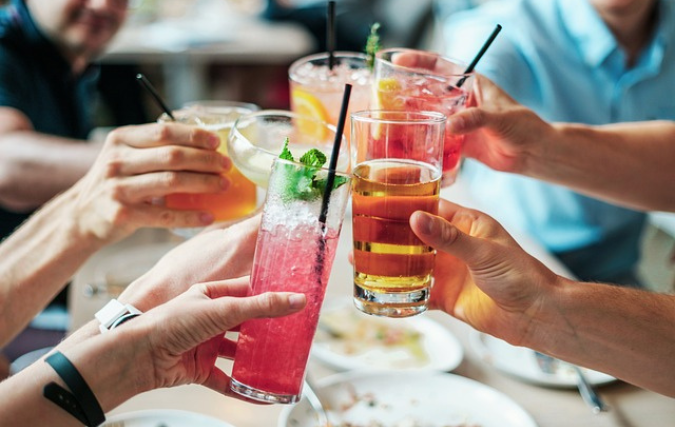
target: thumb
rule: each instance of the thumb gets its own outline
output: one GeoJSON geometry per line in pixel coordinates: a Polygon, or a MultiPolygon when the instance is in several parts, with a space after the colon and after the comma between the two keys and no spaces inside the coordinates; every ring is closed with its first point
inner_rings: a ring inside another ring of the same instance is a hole
{"type": "Polygon", "coordinates": [[[219,298],[218,300],[220,307],[216,309],[222,313],[227,313],[227,315],[221,318],[228,324],[221,325],[226,328],[231,328],[253,318],[278,317],[292,314],[299,311],[305,307],[306,303],[306,298],[304,294],[285,292],[268,292],[259,295],[237,298],[219,298]]]}
{"type": "Polygon", "coordinates": [[[489,124],[489,113],[480,107],[473,107],[456,113],[447,118],[446,125],[446,133],[461,135],[473,132],[489,124]]]}
{"type": "Polygon", "coordinates": [[[473,263],[478,262],[480,254],[480,240],[466,234],[446,220],[440,217],[421,211],[417,211],[410,217],[410,224],[413,231],[423,242],[439,250],[454,256],[462,260],[469,265],[473,263]]]}

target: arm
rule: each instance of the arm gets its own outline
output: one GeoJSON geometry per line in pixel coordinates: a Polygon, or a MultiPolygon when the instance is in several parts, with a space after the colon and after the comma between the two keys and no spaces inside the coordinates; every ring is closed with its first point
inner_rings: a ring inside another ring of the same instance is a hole
{"type": "Polygon", "coordinates": [[[44,134],[36,132],[28,118],[18,110],[6,107],[0,107],[0,205],[14,211],[29,211],[43,204],[57,194],[70,187],[86,173],[93,163],[101,148],[99,144],[88,143],[44,134]]]}
{"type": "Polygon", "coordinates": [[[672,164],[675,153],[675,123],[662,121],[629,123],[600,126],[561,123],[555,124],[546,123],[530,110],[522,107],[486,78],[478,76],[473,98],[478,108],[470,108],[449,118],[447,125],[453,133],[467,134],[465,155],[476,159],[496,170],[520,174],[570,187],[577,191],[636,209],[675,211],[675,188],[666,184],[675,180],[672,164]]]}
{"type": "MultiPolygon", "coordinates": [[[[150,311],[106,334],[96,334],[76,345],[70,345],[71,337],[57,347],[76,367],[94,393],[104,411],[108,412],[131,397],[143,391],[192,383],[200,384],[224,395],[232,395],[229,389],[229,377],[214,364],[218,356],[233,357],[233,347],[223,334],[248,319],[262,317],[276,317],[293,313],[303,308],[305,303],[304,294],[272,293],[249,297],[244,296],[248,289],[247,279],[235,281],[206,283],[194,286],[171,302],[150,311]]],[[[79,422],[53,403],[42,397],[42,389],[50,380],[65,386],[49,365],[39,360],[25,370],[0,384],[0,393],[5,397],[0,404],[0,420],[6,425],[22,425],[79,426],[79,422]]],[[[84,327],[93,330],[96,326],[91,324],[84,327]]]]}
{"type": "Polygon", "coordinates": [[[670,396],[675,396],[675,348],[671,343],[675,332],[675,296],[599,284],[575,282],[558,276],[525,252],[496,221],[484,214],[442,201],[438,217],[417,211],[411,218],[412,229],[424,242],[438,249],[435,278],[430,304],[433,308],[440,309],[464,321],[479,330],[501,338],[515,345],[526,346],[580,365],[608,373],[633,384],[670,396]]]}
{"type": "Polygon", "coordinates": [[[142,226],[170,227],[191,227],[208,225],[213,219],[212,214],[196,211],[178,211],[147,203],[149,199],[177,191],[192,192],[218,192],[227,185],[219,174],[229,166],[229,161],[214,150],[219,138],[209,132],[188,126],[151,124],[143,126],[121,128],[111,134],[94,166],[80,182],[40,210],[12,235],[0,245],[0,277],[4,278],[0,286],[0,345],[7,342],[26,325],[39,310],[45,306],[88,257],[103,246],[126,237],[142,226]]]}

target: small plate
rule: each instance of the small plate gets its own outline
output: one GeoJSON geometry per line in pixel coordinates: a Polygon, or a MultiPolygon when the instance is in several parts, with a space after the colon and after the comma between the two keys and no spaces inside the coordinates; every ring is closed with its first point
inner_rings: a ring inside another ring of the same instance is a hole
{"type": "Polygon", "coordinates": [[[192,427],[196,426],[203,427],[233,427],[232,425],[223,421],[197,413],[179,410],[144,410],[119,414],[108,418],[101,427],[113,427],[119,425],[115,423],[123,423],[123,427],[156,427],[160,426],[169,427],[192,427]]]}
{"type": "MultiPolygon", "coordinates": [[[[498,370],[512,376],[538,385],[559,388],[577,388],[577,376],[572,367],[563,362],[555,373],[545,373],[539,367],[533,350],[523,347],[513,346],[502,340],[474,330],[470,336],[471,344],[475,351],[480,355],[481,359],[498,370]]],[[[601,385],[617,381],[614,377],[597,371],[581,368],[592,385],[601,385]]]]}
{"type": "Polygon", "coordinates": [[[463,350],[459,341],[442,325],[423,315],[401,319],[394,319],[371,316],[360,312],[349,302],[342,300],[338,303],[331,305],[322,310],[318,329],[312,349],[312,355],[318,360],[337,370],[418,370],[451,371],[461,363],[463,356],[463,350]]]}
{"type": "MultiPolygon", "coordinates": [[[[524,409],[504,394],[473,380],[453,374],[434,372],[391,372],[367,373],[354,371],[328,377],[319,382],[319,392],[329,406],[330,423],[335,427],[402,426],[443,427],[448,426],[483,427],[536,427],[536,423],[524,409]]],[[[317,427],[317,417],[304,397],[297,405],[284,408],[279,419],[278,427],[317,427]]]]}

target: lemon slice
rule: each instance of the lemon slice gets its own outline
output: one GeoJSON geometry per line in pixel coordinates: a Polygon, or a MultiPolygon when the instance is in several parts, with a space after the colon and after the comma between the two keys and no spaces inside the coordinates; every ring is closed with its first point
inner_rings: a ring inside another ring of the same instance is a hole
{"type": "Polygon", "coordinates": [[[392,78],[380,78],[375,86],[376,93],[375,95],[376,109],[383,110],[394,110],[399,111],[405,109],[405,102],[401,95],[401,91],[402,87],[400,82],[396,79],[392,78]]]}
{"type": "Polygon", "coordinates": [[[297,120],[297,125],[298,131],[302,134],[307,135],[314,139],[321,140],[326,138],[327,129],[321,122],[328,122],[329,116],[323,104],[314,96],[308,92],[299,88],[295,88],[291,93],[293,108],[298,115],[316,118],[319,122],[307,120],[297,120]]]}

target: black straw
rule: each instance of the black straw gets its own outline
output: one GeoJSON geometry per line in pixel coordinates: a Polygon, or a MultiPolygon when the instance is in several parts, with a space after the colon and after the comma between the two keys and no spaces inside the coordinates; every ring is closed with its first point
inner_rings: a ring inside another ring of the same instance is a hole
{"type": "Polygon", "coordinates": [[[327,40],[328,62],[329,70],[333,70],[335,63],[336,37],[335,14],[335,1],[329,1],[327,5],[327,40]]]}
{"type": "MultiPolygon", "coordinates": [[[[464,74],[468,74],[472,72],[479,61],[483,56],[492,43],[500,32],[502,28],[501,24],[497,24],[495,28],[491,34],[472,61],[468,66],[464,72],[464,74]]],[[[468,76],[464,76],[457,82],[456,87],[461,87],[465,82],[468,76]]]]}
{"type": "Polygon", "coordinates": [[[157,103],[164,112],[170,117],[172,121],[176,121],[176,120],[171,111],[163,100],[157,92],[153,85],[150,82],[142,73],[138,73],[136,76],[137,81],[146,89],[147,89],[157,103]]]}
{"type": "Polygon", "coordinates": [[[328,206],[335,179],[337,164],[341,142],[343,135],[344,129],[352,86],[351,84],[345,84],[345,88],[339,117],[336,130],[334,143],[329,163],[329,167],[325,190],[324,191],[319,221],[321,224],[325,224],[328,211],[328,206]]]}

